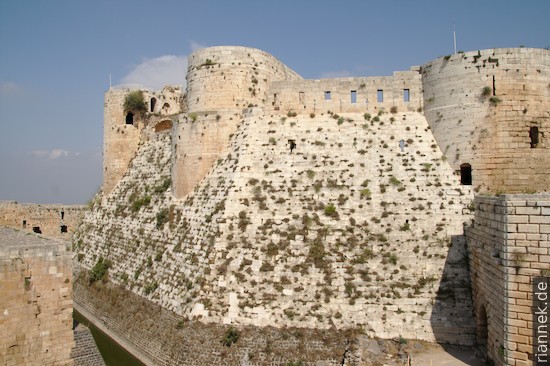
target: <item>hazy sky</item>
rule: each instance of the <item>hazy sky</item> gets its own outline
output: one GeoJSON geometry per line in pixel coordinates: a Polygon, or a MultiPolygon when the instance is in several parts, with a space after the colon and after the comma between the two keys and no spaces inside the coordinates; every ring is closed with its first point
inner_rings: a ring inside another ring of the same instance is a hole
{"type": "Polygon", "coordinates": [[[141,83],[154,88],[169,83],[185,84],[187,57],[196,48],[219,45],[239,45],[260,48],[272,54],[305,78],[390,75],[394,71],[406,69],[453,52],[453,21],[457,35],[458,49],[466,51],[489,48],[522,46],[543,48],[550,46],[550,0],[405,1],[284,0],[266,1],[223,0],[217,1],[105,0],[0,0],[0,200],[43,203],[85,203],[100,188],[102,176],[103,93],[109,88],[109,74],[113,83],[141,83]]]}

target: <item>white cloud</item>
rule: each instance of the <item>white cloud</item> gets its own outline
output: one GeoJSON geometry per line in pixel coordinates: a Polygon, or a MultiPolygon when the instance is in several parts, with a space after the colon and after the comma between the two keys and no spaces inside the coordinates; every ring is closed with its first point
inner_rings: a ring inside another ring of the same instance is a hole
{"type": "Polygon", "coordinates": [[[54,160],[62,157],[66,157],[70,155],[74,155],[78,157],[79,153],[72,153],[66,150],[60,149],[53,149],[51,150],[34,150],[30,152],[30,156],[31,155],[37,158],[45,158],[49,160],[54,160]]]}
{"type": "Polygon", "coordinates": [[[23,88],[19,85],[14,82],[10,81],[6,81],[4,82],[0,82],[0,96],[15,96],[19,95],[23,92],[23,88]]]}
{"type": "Polygon", "coordinates": [[[340,71],[333,71],[325,72],[321,73],[320,79],[321,78],[338,78],[351,77],[355,75],[351,72],[347,70],[342,70],[340,71]]]}
{"type": "Polygon", "coordinates": [[[162,89],[164,85],[181,85],[185,86],[186,82],[185,78],[187,71],[187,56],[164,55],[150,59],[145,59],[142,63],[138,65],[128,74],[122,78],[122,83],[127,84],[141,84],[149,88],[157,90],[162,89]]]}

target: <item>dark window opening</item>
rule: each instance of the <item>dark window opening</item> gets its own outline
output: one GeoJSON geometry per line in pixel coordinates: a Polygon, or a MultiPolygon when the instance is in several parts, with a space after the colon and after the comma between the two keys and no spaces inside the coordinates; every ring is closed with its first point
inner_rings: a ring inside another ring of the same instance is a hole
{"type": "Polygon", "coordinates": [[[353,90],[350,93],[351,103],[354,104],[357,102],[357,91],[353,90]]]}
{"type": "Polygon", "coordinates": [[[289,139],[288,142],[290,146],[290,151],[292,155],[292,151],[297,147],[295,140],[291,139],[289,139]]]}
{"type": "Polygon", "coordinates": [[[495,76],[492,77],[493,85],[493,96],[497,95],[496,94],[496,87],[495,76]]]}
{"type": "Polygon", "coordinates": [[[64,217],[64,211],[61,211],[61,218],[63,221],[64,217]]]}
{"type": "Polygon", "coordinates": [[[23,228],[26,228],[27,222],[26,220],[23,220],[23,224],[22,222],[23,228]]]}
{"type": "Polygon", "coordinates": [[[162,108],[163,110],[163,111],[167,112],[170,107],[171,106],[167,103],[165,103],[162,108]]]}
{"type": "Polygon", "coordinates": [[[472,185],[472,172],[471,165],[466,163],[460,165],[460,171],[461,179],[460,181],[462,185],[472,185]]]}
{"type": "Polygon", "coordinates": [[[38,226],[34,226],[33,228],[33,232],[36,233],[40,234],[42,233],[40,227],[38,226]]]}
{"type": "Polygon", "coordinates": [[[404,98],[404,102],[410,102],[410,89],[404,89],[403,98],[404,98]]]}
{"type": "Polygon", "coordinates": [[[530,137],[530,144],[531,148],[536,148],[539,142],[539,131],[538,127],[530,127],[529,135],[530,137]]]}
{"type": "Polygon", "coordinates": [[[379,90],[381,89],[377,90],[377,101],[378,103],[382,103],[384,99],[383,92],[383,90],[379,90]]]}
{"type": "Polygon", "coordinates": [[[67,233],[68,231],[67,226],[65,225],[61,225],[60,229],[61,233],[67,233]]]}
{"type": "Polygon", "coordinates": [[[128,112],[126,116],[126,117],[125,121],[127,125],[133,125],[134,121],[134,114],[132,112],[128,112]]]}
{"type": "Polygon", "coordinates": [[[325,100],[331,100],[331,92],[329,91],[325,91],[324,94],[325,100]]]}
{"type": "Polygon", "coordinates": [[[156,98],[151,98],[150,101],[150,112],[154,112],[155,106],[157,101],[156,98]]]}

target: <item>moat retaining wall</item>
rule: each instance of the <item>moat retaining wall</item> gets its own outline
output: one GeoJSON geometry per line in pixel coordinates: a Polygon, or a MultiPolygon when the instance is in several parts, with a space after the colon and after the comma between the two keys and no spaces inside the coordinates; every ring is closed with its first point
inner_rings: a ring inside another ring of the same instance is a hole
{"type": "Polygon", "coordinates": [[[503,195],[495,197],[478,196],[475,201],[476,211],[473,225],[466,230],[469,246],[473,297],[476,317],[478,342],[482,347],[486,346],[488,356],[498,365],[522,366],[533,365],[533,317],[532,313],[533,299],[533,277],[548,277],[550,273],[550,194],[535,194],[533,195],[503,195]]]}

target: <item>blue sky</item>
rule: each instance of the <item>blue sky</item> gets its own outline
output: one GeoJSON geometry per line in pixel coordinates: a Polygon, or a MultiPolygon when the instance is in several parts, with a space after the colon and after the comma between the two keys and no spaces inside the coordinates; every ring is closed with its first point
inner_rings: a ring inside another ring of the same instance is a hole
{"type": "Polygon", "coordinates": [[[241,1],[95,0],[91,1],[61,0],[0,0],[0,200],[43,203],[85,203],[100,188],[102,176],[103,93],[108,89],[110,73],[113,83],[138,82],[155,88],[167,83],[184,83],[187,55],[197,48],[219,45],[239,45],[260,48],[274,55],[305,78],[344,76],[382,76],[453,53],[453,21],[457,34],[458,49],[466,51],[489,48],[522,46],[542,48],[550,46],[550,1],[484,1],[366,1],[297,1],[241,1]]]}

